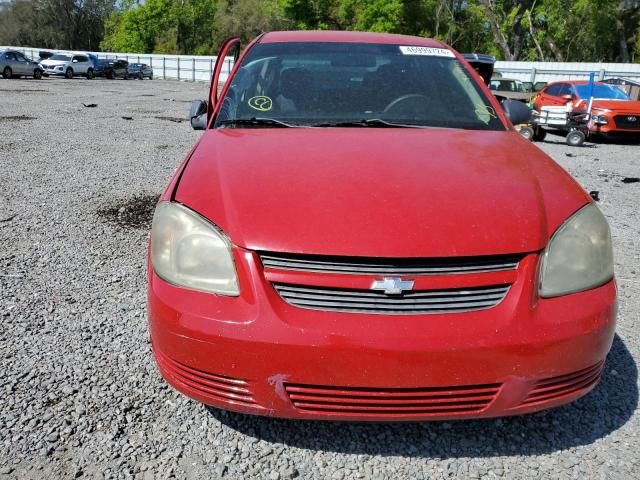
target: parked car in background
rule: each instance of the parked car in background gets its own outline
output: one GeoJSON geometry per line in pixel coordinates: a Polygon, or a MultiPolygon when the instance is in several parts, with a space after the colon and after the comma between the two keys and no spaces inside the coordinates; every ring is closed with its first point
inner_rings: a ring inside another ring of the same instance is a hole
{"type": "Polygon", "coordinates": [[[515,132],[511,125],[528,121],[531,112],[522,102],[506,99],[501,105],[461,56],[439,41],[413,36],[358,32],[300,31],[264,33],[246,49],[218,95],[224,60],[239,51],[239,38],[229,39],[219,52],[207,100],[194,101],[189,116],[192,126],[204,132],[158,201],[151,231],[147,280],[151,345],[162,376],[180,392],[212,406],[271,417],[375,421],[456,419],[524,414],[572,402],[596,387],[613,340],[617,307],[610,232],[607,221],[587,192],[544,152],[515,132]]]}
{"type": "Polygon", "coordinates": [[[27,58],[23,53],[16,50],[0,50],[0,71],[3,77],[8,79],[8,78],[24,76],[31,76],[39,80],[42,76],[43,70],[39,63],[27,58]]]}
{"type": "Polygon", "coordinates": [[[496,60],[494,56],[486,54],[468,53],[461,53],[462,56],[482,78],[485,84],[488,86],[494,75],[494,68],[496,60]]]}
{"type": "Polygon", "coordinates": [[[142,63],[130,63],[128,66],[128,74],[130,78],[136,78],[142,80],[145,78],[153,79],[153,69],[149,65],[142,63]]]}
{"type": "Polygon", "coordinates": [[[95,75],[95,68],[93,62],[87,54],[65,54],[56,54],[47,59],[42,61],[41,64],[44,70],[44,75],[63,76],[69,80],[75,76],[84,76],[91,80],[95,75]]]}
{"type": "Polygon", "coordinates": [[[129,78],[128,69],[128,63],[126,60],[106,59],[101,59],[98,63],[98,67],[96,71],[96,76],[104,77],[110,79],[120,78],[127,79],[129,78]]]}
{"type": "Polygon", "coordinates": [[[625,92],[629,96],[631,100],[640,100],[640,81],[632,79],[626,78],[615,77],[604,80],[603,79],[603,83],[617,86],[625,92]]]}
{"type": "MultiPolygon", "coordinates": [[[[601,82],[595,82],[593,88],[592,118],[589,124],[589,129],[591,133],[607,135],[640,135],[640,101],[632,100],[622,89],[617,86],[601,82]]],[[[586,110],[589,102],[590,87],[588,81],[571,81],[552,82],[541,91],[534,101],[535,108],[539,111],[544,107],[555,106],[567,106],[575,110],[579,109],[586,110]]]]}
{"type": "Polygon", "coordinates": [[[39,60],[40,62],[49,58],[54,55],[54,53],[49,51],[39,51],[38,56],[39,56],[39,60]]]}
{"type": "Polygon", "coordinates": [[[538,81],[540,82],[535,82],[533,86],[533,91],[537,92],[542,90],[548,83],[544,81],[538,81]]]}
{"type": "Polygon", "coordinates": [[[94,74],[98,67],[100,60],[97,55],[90,53],[86,53],[86,55],[92,63],[93,64],[94,74]]]}
{"type": "Polygon", "coordinates": [[[525,86],[524,82],[516,79],[512,79],[501,77],[493,77],[489,83],[489,87],[497,98],[508,98],[521,101],[527,103],[530,101],[532,94],[532,84],[529,82],[528,86],[525,86]]]}

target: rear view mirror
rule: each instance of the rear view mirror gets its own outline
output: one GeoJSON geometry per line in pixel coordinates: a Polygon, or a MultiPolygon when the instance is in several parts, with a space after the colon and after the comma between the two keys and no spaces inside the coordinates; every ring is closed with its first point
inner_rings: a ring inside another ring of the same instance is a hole
{"type": "Polygon", "coordinates": [[[189,118],[191,125],[194,130],[203,130],[206,128],[207,120],[207,102],[203,100],[194,100],[191,104],[188,120],[189,118]]]}
{"type": "Polygon", "coordinates": [[[517,125],[521,124],[528,123],[531,117],[532,113],[528,106],[524,103],[520,101],[509,99],[505,99],[501,104],[501,105],[512,124],[517,125]]]}

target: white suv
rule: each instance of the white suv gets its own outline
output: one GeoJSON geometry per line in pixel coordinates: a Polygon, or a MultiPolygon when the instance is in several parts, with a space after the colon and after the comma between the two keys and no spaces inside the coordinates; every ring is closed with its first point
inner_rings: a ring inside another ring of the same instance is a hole
{"type": "Polygon", "coordinates": [[[94,78],[94,66],[92,61],[87,54],[73,54],[59,53],[41,62],[45,76],[54,75],[59,75],[64,76],[69,80],[75,76],[85,76],[89,79],[94,78]]]}

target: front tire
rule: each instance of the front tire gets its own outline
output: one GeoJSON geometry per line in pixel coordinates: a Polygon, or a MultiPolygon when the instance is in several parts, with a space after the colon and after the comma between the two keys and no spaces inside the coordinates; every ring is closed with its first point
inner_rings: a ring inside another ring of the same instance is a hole
{"type": "Polygon", "coordinates": [[[535,135],[534,131],[532,127],[524,127],[519,130],[519,132],[522,136],[528,140],[532,141],[535,135]]]}
{"type": "Polygon", "coordinates": [[[65,78],[68,79],[72,79],[74,74],[74,73],[72,68],[68,68],[65,73],[65,78]]]}
{"type": "Polygon", "coordinates": [[[90,80],[94,78],[94,72],[92,68],[91,68],[87,70],[86,78],[90,80]]]}
{"type": "Polygon", "coordinates": [[[547,132],[544,128],[536,127],[534,131],[534,133],[533,140],[537,142],[543,141],[546,138],[547,132]]]}
{"type": "Polygon", "coordinates": [[[42,71],[38,69],[35,69],[33,75],[34,79],[39,80],[42,78],[42,71]]]}
{"type": "Polygon", "coordinates": [[[140,74],[139,72],[138,79],[140,80],[144,80],[144,76],[142,72],[140,74]]]}
{"type": "Polygon", "coordinates": [[[570,132],[569,132],[566,138],[566,143],[571,146],[579,146],[583,144],[586,138],[585,134],[582,131],[578,130],[574,130],[570,132]]]}
{"type": "Polygon", "coordinates": [[[7,66],[3,71],[3,74],[2,74],[5,79],[9,79],[12,78],[13,73],[11,68],[7,66]]]}

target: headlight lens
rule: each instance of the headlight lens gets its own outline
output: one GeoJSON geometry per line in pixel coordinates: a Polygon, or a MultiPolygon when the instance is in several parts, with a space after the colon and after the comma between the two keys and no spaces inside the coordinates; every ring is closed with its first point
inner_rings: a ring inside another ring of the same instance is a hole
{"type": "Polygon", "coordinates": [[[603,115],[594,115],[593,118],[595,124],[600,125],[604,125],[608,123],[607,117],[603,115]]]}
{"type": "Polygon", "coordinates": [[[166,281],[175,285],[218,294],[233,296],[239,295],[237,276],[231,251],[231,245],[226,236],[207,220],[191,210],[179,204],[171,202],[160,202],[157,207],[154,215],[151,234],[151,260],[155,272],[166,281]]]}
{"type": "Polygon", "coordinates": [[[595,204],[589,204],[570,217],[556,232],[551,239],[542,256],[540,274],[539,294],[543,297],[552,297],[581,291],[596,287],[605,283],[613,277],[613,258],[611,238],[608,224],[605,218],[595,204]]]}

